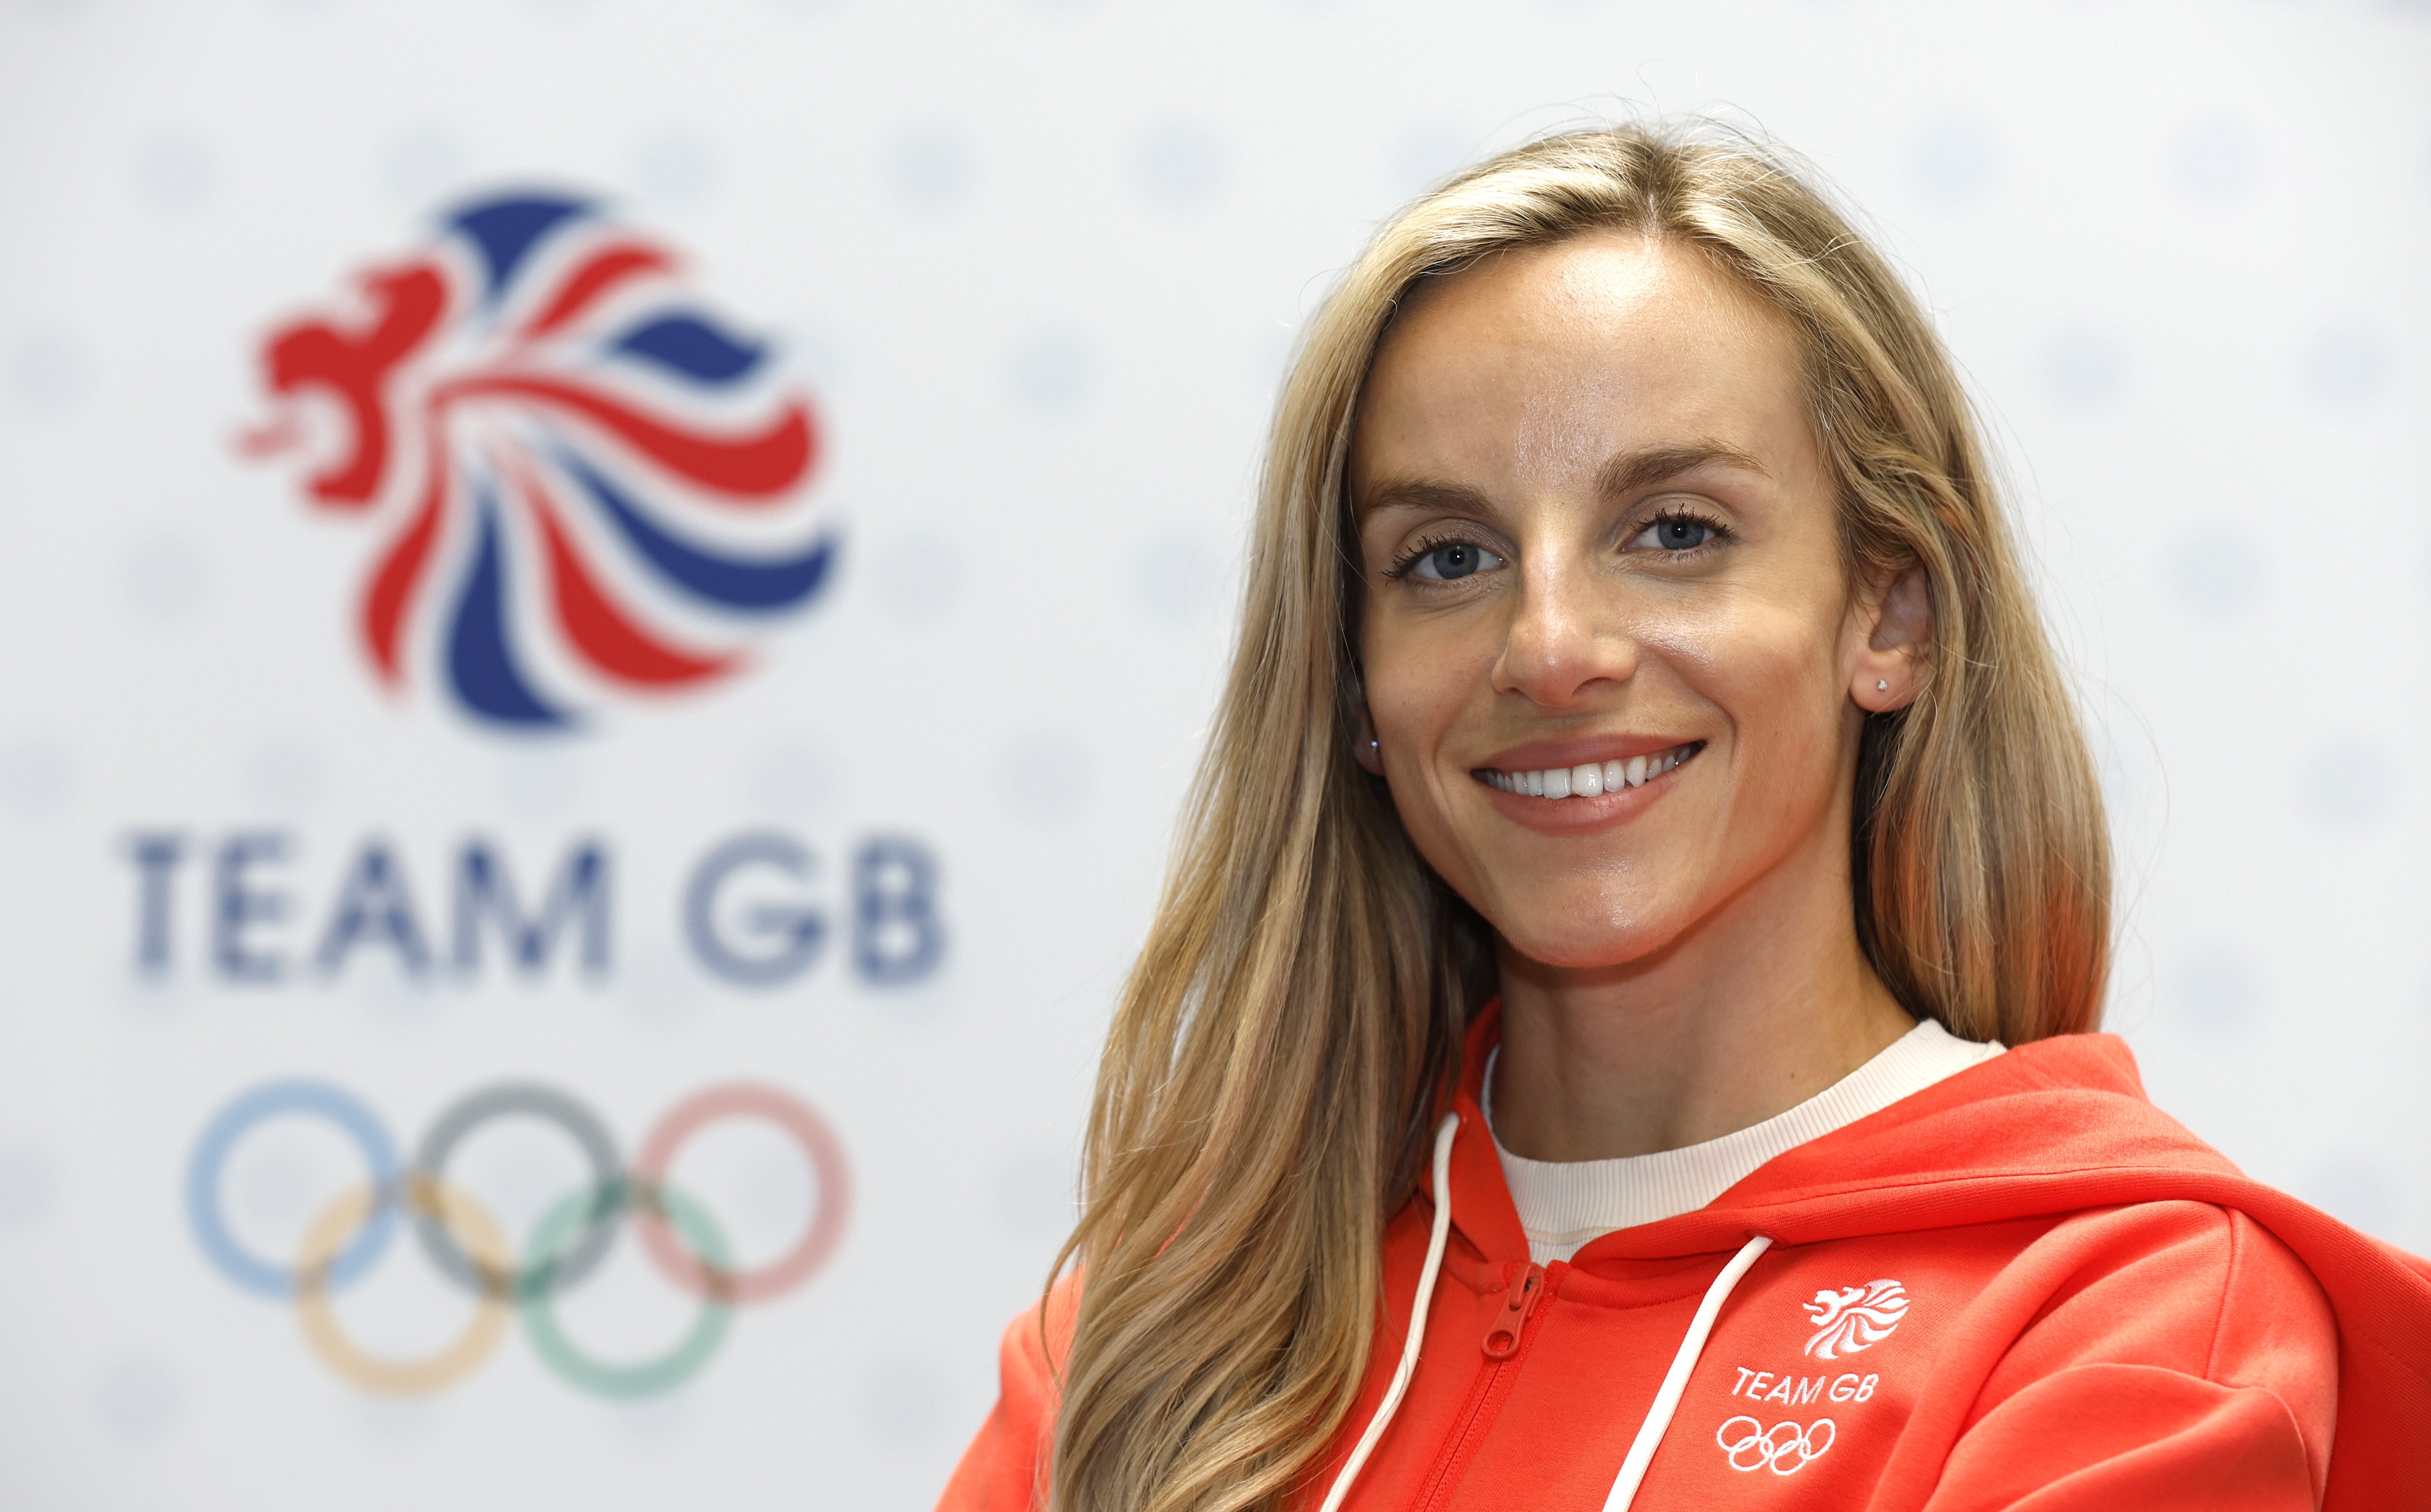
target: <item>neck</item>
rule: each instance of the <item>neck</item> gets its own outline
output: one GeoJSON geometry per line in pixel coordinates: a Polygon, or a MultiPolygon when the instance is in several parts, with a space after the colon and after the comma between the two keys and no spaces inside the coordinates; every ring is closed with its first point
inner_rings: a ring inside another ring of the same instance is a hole
{"type": "Polygon", "coordinates": [[[1915,1026],[1865,960],[1857,944],[1847,872],[1827,865],[1780,870],[1650,957],[1609,967],[1557,967],[1530,960],[1504,947],[1501,959],[1501,1042],[1493,1088],[1497,1138],[1514,1153],[1536,1160],[1573,1161],[1647,1154],[1720,1137],[1786,1111],[1842,1079],[1915,1026]]]}

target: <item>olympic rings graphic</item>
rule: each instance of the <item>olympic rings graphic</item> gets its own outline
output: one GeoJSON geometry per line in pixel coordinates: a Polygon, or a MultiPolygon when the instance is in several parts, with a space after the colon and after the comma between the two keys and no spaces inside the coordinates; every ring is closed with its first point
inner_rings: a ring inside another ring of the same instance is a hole
{"type": "Polygon", "coordinates": [[[495,1348],[518,1312],[536,1353],[569,1383],[597,1394],[629,1399],[672,1389],[701,1369],[721,1346],[735,1305],[770,1301],[805,1284],[830,1257],[843,1234],[850,1204],[850,1178],[841,1143],[822,1118],[791,1093],[743,1082],[705,1087],[661,1117],[628,1173],[606,1125],[583,1104],[559,1089],[533,1083],[504,1083],[470,1092],[440,1114],[406,1168],[384,1125],[358,1098],[326,1083],[296,1080],[268,1083],[233,1100],[208,1123],[189,1163],[185,1201],[198,1244],[214,1268],[250,1292],[293,1302],[309,1346],[335,1374],[367,1390],[406,1396],[438,1391],[465,1377],[495,1348]],[[818,1201],[803,1235],[785,1254],[755,1268],[738,1269],[726,1236],[703,1205],[667,1182],[679,1149],[703,1127],[738,1117],[763,1119],[792,1137],[815,1176],[818,1201]],[[369,1178],[328,1203],[309,1224],[292,1268],[247,1252],[231,1234],[220,1202],[220,1181],[236,1144],[265,1119],[297,1113],[336,1124],[361,1151],[369,1178]],[[662,1357],[631,1364],[596,1361],[576,1347],[556,1321],[555,1300],[604,1261],[628,1211],[648,1262],[702,1303],[691,1331],[662,1357]],[[371,1356],[342,1332],[330,1303],[331,1294],[362,1278],[384,1253],[402,1218],[410,1221],[425,1253],[443,1275],[474,1295],[475,1311],[458,1337],[432,1354],[406,1360],[371,1356]],[[571,1136],[590,1168],[590,1182],[549,1207],[518,1257],[495,1217],[445,1175],[450,1156],[484,1123],[512,1115],[540,1118],[571,1136]]]}
{"type": "MultiPolygon", "coordinates": [[[[485,1292],[478,1299],[472,1321],[453,1344],[430,1356],[413,1361],[382,1360],[364,1353],[341,1331],[328,1302],[329,1260],[350,1236],[362,1231],[382,1208],[377,1189],[362,1184],[343,1194],[316,1218],[303,1240],[295,1285],[296,1308],[308,1342],[337,1375],[367,1389],[393,1395],[424,1395],[454,1384],[480,1364],[505,1333],[511,1314],[501,1295],[485,1292]]],[[[468,1230],[474,1249],[500,1271],[511,1264],[511,1252],[495,1219],[464,1195],[419,1179],[409,1184],[409,1201],[419,1213],[445,1210],[445,1221],[468,1230]]]]}
{"type": "Polygon", "coordinates": [[[476,1291],[502,1286],[518,1300],[529,1296],[536,1285],[565,1287],[581,1280],[604,1258],[614,1235],[615,1212],[611,1194],[619,1183],[619,1163],[612,1137],[598,1118],[567,1095],[543,1085],[511,1083],[478,1091],[459,1100],[435,1121],[416,1156],[415,1172],[434,1181],[444,1179],[445,1164],[459,1143],[485,1122],[522,1113],[560,1126],[580,1146],[593,1172],[592,1199],[580,1235],[567,1253],[552,1259],[545,1271],[485,1269],[465,1254],[438,1213],[429,1207],[416,1212],[416,1228],[426,1252],[449,1278],[476,1291]]]}
{"type": "Polygon", "coordinates": [[[1767,1428],[1753,1417],[1738,1416],[1724,1421],[1717,1431],[1716,1443],[1727,1453],[1732,1469],[1749,1472],[1767,1468],[1778,1475],[1792,1475],[1830,1449],[1836,1438],[1836,1426],[1828,1417],[1806,1426],[1788,1420],[1767,1428]],[[1734,1429],[1744,1423],[1747,1431],[1734,1438],[1734,1429]],[[1742,1464],[1742,1455],[1751,1456],[1742,1464]]]}
{"type": "MultiPolygon", "coordinates": [[[[394,1147],[377,1117],[350,1095],[325,1084],[300,1081],[267,1084],[232,1101],[208,1127],[190,1163],[187,1194],[190,1220],[206,1253],[222,1271],[245,1288],[278,1299],[295,1295],[295,1274],[246,1253],[226,1229],[218,1202],[218,1180],[228,1155],[239,1139],[259,1122],[287,1112],[316,1114],[344,1129],[363,1151],[376,1187],[385,1190],[394,1186],[402,1173],[394,1147]]],[[[381,1204],[331,1267],[327,1280],[342,1285],[358,1278],[377,1260],[396,1223],[394,1209],[381,1204]]]]}

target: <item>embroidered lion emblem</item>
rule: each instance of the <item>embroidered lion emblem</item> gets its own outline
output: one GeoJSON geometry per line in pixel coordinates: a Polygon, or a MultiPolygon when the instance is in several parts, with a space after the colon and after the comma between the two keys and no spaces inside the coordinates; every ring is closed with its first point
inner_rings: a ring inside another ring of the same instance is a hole
{"type": "Polygon", "coordinates": [[[1804,1345],[1804,1352],[1824,1361],[1863,1351],[1891,1336],[1907,1310],[1908,1301],[1903,1285],[1895,1280],[1877,1280],[1861,1286],[1852,1286],[1839,1291],[1819,1290],[1813,1302],[1803,1304],[1818,1331],[1804,1345]]]}

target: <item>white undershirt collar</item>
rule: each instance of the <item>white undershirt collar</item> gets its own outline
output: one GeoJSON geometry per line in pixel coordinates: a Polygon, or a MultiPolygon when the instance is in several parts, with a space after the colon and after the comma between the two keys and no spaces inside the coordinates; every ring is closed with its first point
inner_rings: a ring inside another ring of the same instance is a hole
{"type": "MultiPolygon", "coordinates": [[[[1536,1264],[1568,1259],[1584,1244],[1611,1231],[1645,1224],[1702,1208],[1767,1162],[1791,1149],[1845,1126],[2004,1051],[2002,1044],[1961,1040],[1927,1018],[1855,1070],[1814,1097],[1770,1118],[1713,1140],[1644,1155],[1578,1162],[1544,1162],[1515,1155],[1495,1139],[1496,1151],[1536,1264]]],[[[1489,1055],[1481,1090],[1482,1108],[1491,1134],[1493,1069],[1500,1045],[1489,1055]]]]}

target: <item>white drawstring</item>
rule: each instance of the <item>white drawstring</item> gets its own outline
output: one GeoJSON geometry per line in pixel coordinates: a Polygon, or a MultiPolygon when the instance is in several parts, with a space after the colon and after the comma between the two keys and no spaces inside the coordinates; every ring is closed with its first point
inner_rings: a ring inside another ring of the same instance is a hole
{"type": "Polygon", "coordinates": [[[1421,1272],[1401,1356],[1387,1391],[1322,1504],[1321,1512],[1337,1512],[1354,1481],[1398,1409],[1417,1369],[1432,1293],[1435,1286],[1450,1231],[1451,1207],[1448,1167],[1459,1123],[1458,1114],[1447,1114],[1438,1124],[1433,1156],[1433,1220],[1426,1260],[1421,1272]]]}
{"type": "Polygon", "coordinates": [[[1670,1421],[1712,1327],[1729,1292],[1773,1240],[1759,1234],[1742,1247],[1709,1286],[1620,1470],[1604,1506],[1604,1512],[1628,1512],[1643,1477],[1670,1421]]]}
{"type": "MultiPolygon", "coordinates": [[[[1420,1275],[1401,1357],[1386,1392],[1323,1502],[1319,1512],[1337,1512],[1402,1401],[1418,1362],[1428,1311],[1448,1241],[1451,1214],[1449,1165],[1460,1118],[1448,1113],[1437,1126],[1433,1160],[1433,1181],[1435,1207],[1428,1252],[1420,1275]]],[[[1604,1512],[1627,1512],[1674,1413],[1719,1311],[1733,1288],[1773,1240],[1759,1234],[1745,1244],[1710,1285],[1626,1457],[1606,1502],[1604,1512]]]]}

